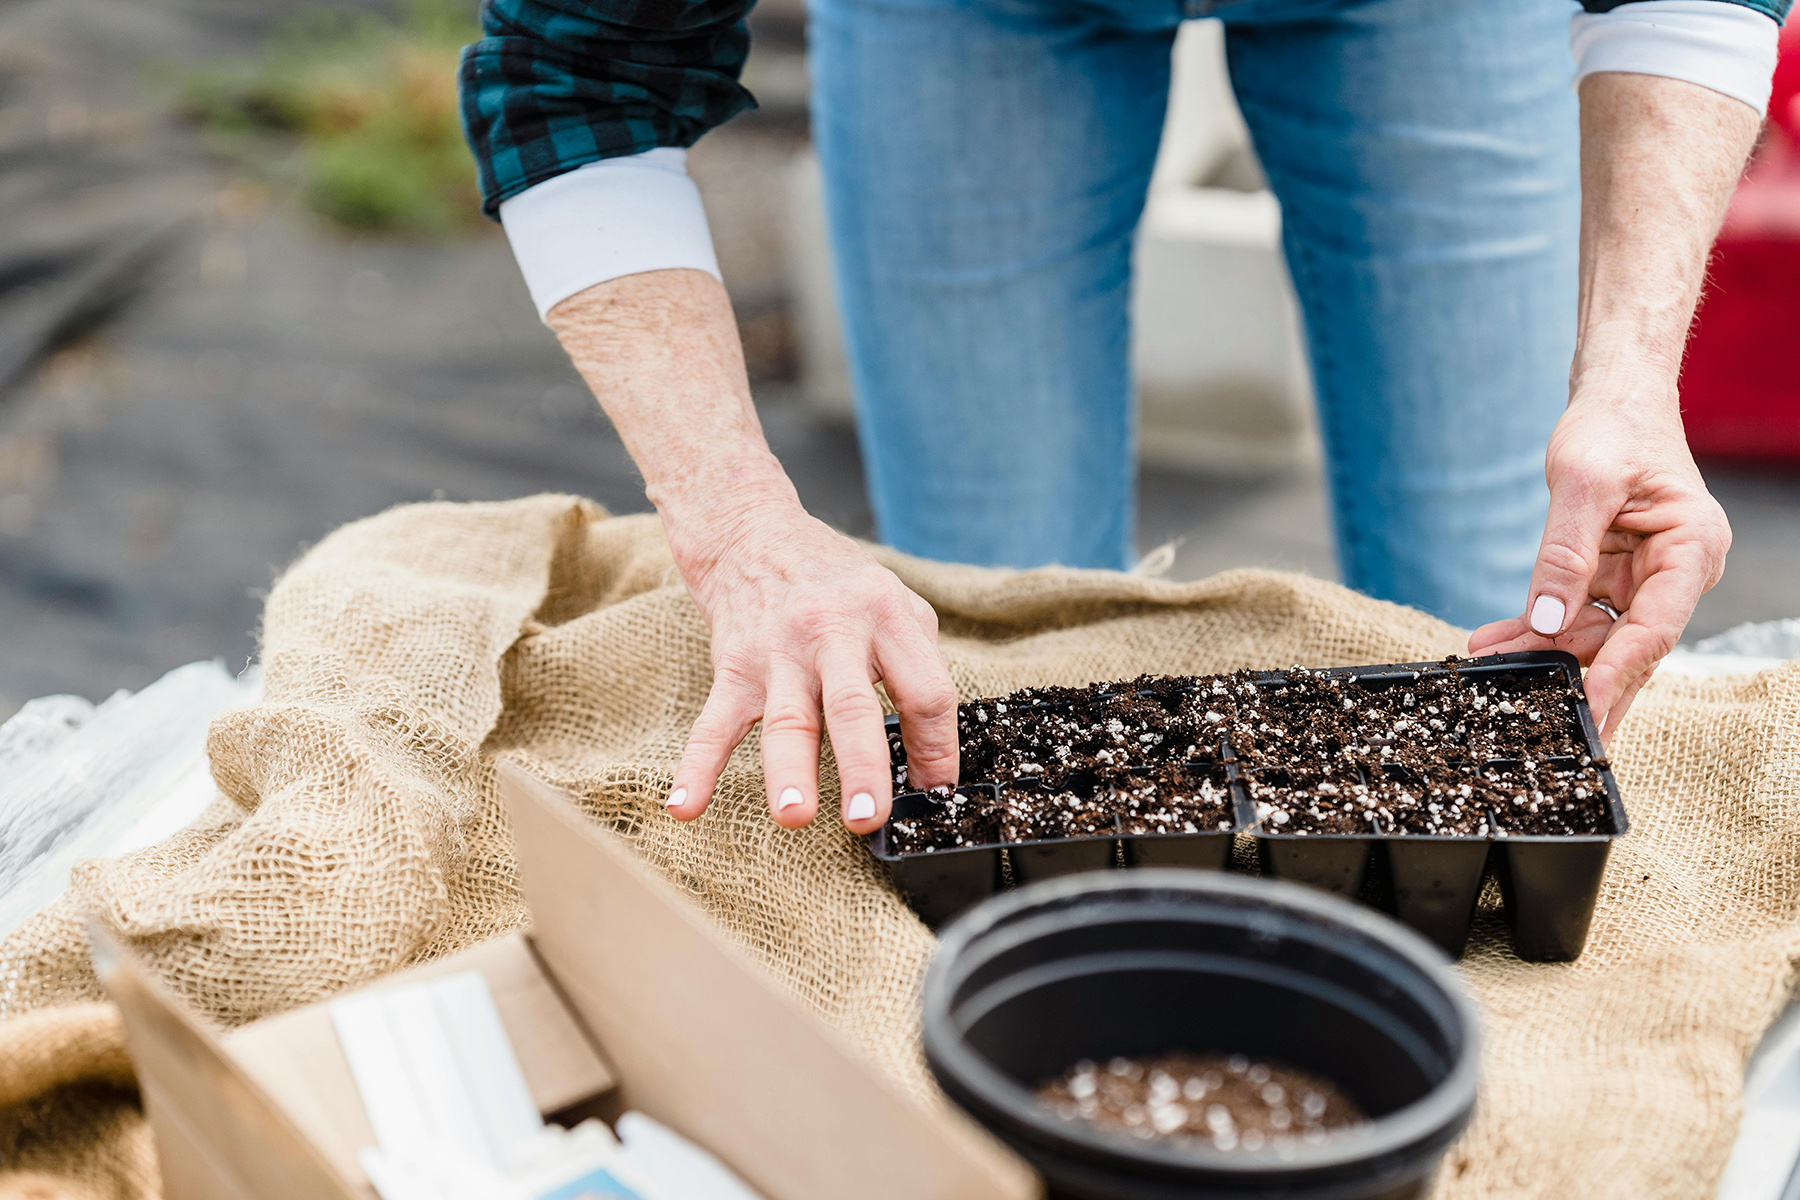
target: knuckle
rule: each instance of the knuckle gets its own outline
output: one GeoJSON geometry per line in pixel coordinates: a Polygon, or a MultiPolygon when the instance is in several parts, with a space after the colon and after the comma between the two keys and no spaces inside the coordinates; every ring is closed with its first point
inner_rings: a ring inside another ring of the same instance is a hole
{"type": "Polygon", "coordinates": [[[820,730],[819,712],[811,705],[792,703],[781,703],[769,707],[764,713],[762,720],[764,736],[802,734],[816,737],[820,730]]]}
{"type": "Polygon", "coordinates": [[[1653,669],[1654,665],[1669,654],[1678,642],[1681,629],[1663,622],[1646,627],[1642,644],[1647,653],[1647,661],[1644,665],[1646,678],[1649,669],[1653,669]]]}
{"type": "Polygon", "coordinates": [[[1591,437],[1556,436],[1548,446],[1547,461],[1550,475],[1559,486],[1602,489],[1612,486],[1625,477],[1631,469],[1627,459],[1610,446],[1596,443],[1591,437]]]}
{"type": "Polygon", "coordinates": [[[693,755],[728,749],[731,742],[730,732],[723,718],[709,718],[704,714],[692,727],[686,745],[688,754],[693,755]]]}
{"type": "Polygon", "coordinates": [[[882,710],[871,687],[844,686],[833,689],[824,699],[824,714],[828,723],[835,725],[842,723],[881,719],[882,710]]]}
{"type": "Polygon", "coordinates": [[[722,692],[726,694],[744,694],[755,690],[760,673],[757,669],[757,660],[746,652],[734,649],[720,653],[714,663],[713,691],[715,696],[722,692]]]}
{"type": "Polygon", "coordinates": [[[819,587],[806,587],[795,590],[786,604],[787,615],[793,624],[802,628],[811,629],[843,620],[848,605],[846,596],[841,590],[819,587]]]}
{"type": "Polygon", "coordinates": [[[1715,504],[1715,510],[1707,531],[1707,540],[1712,550],[1721,560],[1729,550],[1733,542],[1733,532],[1725,512],[1715,504]]]}
{"type": "Polygon", "coordinates": [[[914,604],[915,597],[896,580],[881,580],[871,591],[868,597],[868,604],[876,616],[885,623],[908,619],[915,619],[917,614],[914,604]]]}
{"type": "Polygon", "coordinates": [[[1590,578],[1597,568],[1597,562],[1591,553],[1562,542],[1549,541],[1542,548],[1538,558],[1540,569],[1553,575],[1573,581],[1590,578]]]}
{"type": "Polygon", "coordinates": [[[718,744],[733,743],[733,732],[741,726],[743,712],[739,705],[732,701],[723,699],[715,693],[697,716],[690,730],[689,745],[708,746],[718,744]]]}
{"type": "MultiPolygon", "coordinates": [[[[956,690],[948,681],[944,680],[926,686],[908,698],[909,702],[906,706],[906,714],[916,721],[931,725],[941,723],[946,718],[955,718],[958,701],[956,690]]],[[[954,739],[955,734],[953,726],[948,735],[954,739]]]]}

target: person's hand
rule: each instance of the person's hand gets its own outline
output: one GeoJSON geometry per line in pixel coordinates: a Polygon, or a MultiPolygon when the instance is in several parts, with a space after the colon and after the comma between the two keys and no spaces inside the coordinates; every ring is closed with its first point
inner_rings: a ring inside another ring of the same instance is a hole
{"type": "Polygon", "coordinates": [[[1615,397],[1576,397],[1559,423],[1550,442],[1545,468],[1551,493],[1549,517],[1531,583],[1525,615],[1489,624],[1473,632],[1468,649],[1478,655],[1552,648],[1569,650],[1588,666],[1584,687],[1603,738],[1611,735],[1661,658],[1675,646],[1700,596],[1720,579],[1732,535],[1724,512],[1708,492],[1689,451],[1672,395],[1647,404],[1615,397]],[[1622,614],[1617,621],[1589,599],[1603,599],[1622,614]]]}
{"type": "Polygon", "coordinates": [[[829,732],[842,786],[843,819],[853,833],[870,833],[885,823],[892,803],[892,779],[883,710],[873,685],[881,680],[900,717],[911,789],[956,785],[958,768],[957,695],[937,645],[937,616],[931,606],[849,539],[805,513],[789,493],[737,504],[728,519],[708,521],[702,542],[672,537],[682,574],[712,627],[713,686],[675,773],[667,811],[683,821],[701,815],[733,750],[759,718],[768,800],[775,821],[788,829],[806,825],[818,811],[821,728],[829,732]]]}
{"type": "Polygon", "coordinates": [[[666,801],[669,813],[685,821],[701,815],[732,752],[759,718],[769,805],[778,824],[797,829],[816,816],[821,730],[829,731],[842,785],[844,820],[859,835],[880,828],[891,809],[892,781],[883,712],[873,685],[880,680],[899,713],[911,787],[954,786],[958,770],[957,695],[937,646],[937,613],[857,545],[806,514],[763,434],[751,397],[730,301],[719,279],[700,270],[671,269],[624,276],[594,285],[553,306],[546,317],[617,429],[646,480],[646,493],[662,518],[678,568],[711,627],[714,681],[707,701],[693,728],[666,801]]]}
{"type": "Polygon", "coordinates": [[[1471,654],[1552,648],[1571,650],[1588,668],[1584,687],[1603,738],[1612,734],[1658,663],[1677,642],[1700,596],[1720,578],[1731,536],[1724,512],[1708,493],[1685,442],[1676,383],[1712,240],[1762,120],[1756,107],[1689,81],[1628,72],[1596,71],[1581,80],[1581,220],[1576,349],[1570,372],[1571,400],[1551,439],[1545,467],[1552,501],[1523,616],[1485,626],[1470,637],[1471,654]],[[1623,615],[1617,621],[1589,600],[1602,599],[1623,615]]]}

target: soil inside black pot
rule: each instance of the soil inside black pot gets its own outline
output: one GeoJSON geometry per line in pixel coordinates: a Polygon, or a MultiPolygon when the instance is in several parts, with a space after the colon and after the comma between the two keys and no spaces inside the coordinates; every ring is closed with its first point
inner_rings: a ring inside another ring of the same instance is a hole
{"type": "Polygon", "coordinates": [[[1197,1141],[1221,1150],[1255,1150],[1321,1141],[1332,1131],[1357,1125],[1367,1119],[1354,1102],[1331,1082],[1313,1074],[1273,1062],[1256,1061],[1244,1055],[1216,1056],[1170,1054],[1152,1057],[1114,1058],[1100,1065],[1084,1059],[1059,1078],[1041,1083],[1035,1095],[1049,1111],[1069,1121],[1087,1121],[1147,1140],[1197,1141]]]}

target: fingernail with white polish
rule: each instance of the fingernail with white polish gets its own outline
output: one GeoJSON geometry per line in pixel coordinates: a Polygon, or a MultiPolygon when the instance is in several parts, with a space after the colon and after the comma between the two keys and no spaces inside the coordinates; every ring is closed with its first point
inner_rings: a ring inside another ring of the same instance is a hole
{"type": "Polygon", "coordinates": [[[868,820],[876,815],[876,804],[874,798],[871,794],[864,792],[855,794],[850,800],[846,810],[846,819],[852,821],[868,820]]]}
{"type": "Polygon", "coordinates": [[[665,806],[669,808],[679,807],[684,804],[687,798],[687,790],[684,788],[676,788],[668,797],[665,802],[665,806]]]}
{"type": "Polygon", "coordinates": [[[789,787],[781,792],[776,803],[776,810],[780,812],[802,803],[803,797],[801,791],[795,787],[789,787]]]}
{"type": "Polygon", "coordinates": [[[1540,595],[1533,605],[1530,616],[1530,625],[1535,632],[1546,636],[1555,635],[1561,631],[1566,611],[1563,602],[1549,595],[1540,595]]]}

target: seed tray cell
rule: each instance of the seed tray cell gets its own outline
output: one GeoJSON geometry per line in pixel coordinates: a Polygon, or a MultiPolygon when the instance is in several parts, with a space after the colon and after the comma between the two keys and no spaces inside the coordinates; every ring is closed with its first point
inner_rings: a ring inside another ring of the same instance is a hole
{"type": "MultiPolygon", "coordinates": [[[[945,807],[942,799],[924,792],[896,795],[888,824],[873,835],[870,846],[876,858],[882,862],[923,920],[935,927],[998,890],[1002,878],[1001,847],[992,843],[915,853],[895,853],[888,848],[895,823],[935,816],[945,807]]],[[[971,799],[996,799],[998,788],[990,783],[957,787],[957,793],[971,799]]]]}
{"type": "MultiPolygon", "coordinates": [[[[1180,866],[1223,870],[1229,860],[1238,808],[1220,742],[1172,746],[1156,769],[1173,778],[1182,798],[1199,794],[1216,800],[1216,823],[1212,828],[1177,816],[1147,784],[1153,767],[1143,762],[1126,762],[1102,775],[1080,770],[1049,780],[1036,777],[958,787],[959,795],[985,799],[1003,812],[991,826],[979,826],[992,841],[946,849],[908,850],[903,825],[914,818],[944,814],[945,798],[922,792],[898,793],[889,823],[870,837],[871,850],[925,921],[934,927],[1009,882],[1016,885],[1088,871],[1141,866],[1180,866]],[[1053,801],[1065,796],[1087,799],[1102,791],[1112,792],[1122,813],[1111,815],[1102,829],[1085,828],[1063,821],[1053,801]],[[1029,819],[1011,817],[1012,810],[1033,814],[1029,819]]],[[[1146,695],[1160,700],[1165,711],[1173,711],[1187,688],[1108,693],[1102,697],[1146,695]]],[[[897,781],[904,781],[904,754],[895,717],[888,717],[888,732],[897,781]]],[[[1073,708],[1073,702],[1058,693],[1074,689],[1040,689],[1051,694],[1026,698],[1035,708],[1073,708]]]]}
{"type": "MultiPolygon", "coordinates": [[[[1569,654],[1532,652],[1468,661],[1249,673],[1228,677],[1151,680],[1099,691],[1047,688],[964,706],[965,725],[1003,714],[1000,703],[1056,713],[1096,701],[1119,703],[1126,753],[1090,772],[1056,772],[1053,745],[1028,746],[1018,755],[991,741],[982,754],[1007,773],[1033,762],[1039,774],[957,790],[1002,809],[1001,819],[980,829],[980,843],[908,854],[891,831],[895,823],[942,811],[943,798],[916,792],[897,794],[893,820],[871,839],[871,848],[927,922],[936,925],[1007,884],[1118,866],[1228,867],[1234,831],[1255,836],[1262,872],[1350,897],[1371,897],[1454,956],[1462,952],[1487,868],[1496,869],[1516,950],[1527,961],[1568,961],[1581,953],[1612,840],[1627,831],[1626,816],[1569,654]],[[1172,824],[1151,788],[1134,807],[1133,790],[1153,770],[1226,800],[1222,829],[1172,824]],[[1030,796],[1091,795],[1111,790],[1124,813],[1103,827],[1068,819],[1030,796]],[[1298,697],[1353,716],[1332,721],[1265,708],[1270,697],[1298,697]],[[1480,690],[1479,720],[1437,702],[1471,682],[1480,690]],[[1200,734],[1170,742],[1183,729],[1200,734]]],[[[898,793],[905,785],[904,754],[895,717],[888,720],[898,793]]]]}
{"type": "MultiPolygon", "coordinates": [[[[1456,663],[1454,673],[1481,686],[1492,704],[1512,703],[1528,726],[1522,736],[1495,722],[1462,747],[1470,752],[1501,748],[1563,752],[1541,758],[1469,756],[1459,761],[1446,752],[1435,764],[1405,753],[1350,754],[1335,760],[1374,795],[1366,834],[1286,833],[1258,810],[1246,787],[1240,821],[1256,838],[1264,872],[1349,895],[1364,887],[1366,871],[1380,872],[1396,916],[1456,957],[1464,947],[1488,864],[1495,864],[1516,952],[1527,961],[1569,961],[1581,954],[1613,838],[1625,835],[1629,823],[1581,688],[1579,667],[1573,656],[1560,652],[1530,652],[1456,663]],[[1434,784],[1465,803],[1455,824],[1467,832],[1422,833],[1414,817],[1401,822],[1379,794],[1392,784],[1413,792],[1434,784]],[[1555,803],[1534,784],[1558,776],[1585,791],[1573,812],[1552,812],[1555,803]],[[1532,817],[1563,826],[1558,832],[1522,831],[1532,817]]],[[[1443,664],[1426,663],[1307,672],[1309,677],[1335,678],[1350,699],[1436,686],[1453,671],[1443,664]]],[[[1257,675],[1256,683],[1278,686],[1287,672],[1257,675]]],[[[1239,760],[1233,769],[1247,781],[1261,773],[1239,760]]],[[[1394,705],[1370,705],[1392,713],[1394,705]]]]}

